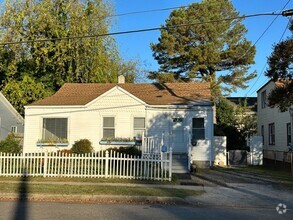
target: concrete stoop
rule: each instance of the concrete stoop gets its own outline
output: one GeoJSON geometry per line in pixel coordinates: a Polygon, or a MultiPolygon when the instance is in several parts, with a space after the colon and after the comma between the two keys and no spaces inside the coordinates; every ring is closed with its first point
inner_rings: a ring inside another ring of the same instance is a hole
{"type": "Polygon", "coordinates": [[[188,166],[188,158],[187,154],[183,153],[182,154],[174,153],[173,152],[172,159],[172,173],[176,174],[189,173],[188,166]]]}

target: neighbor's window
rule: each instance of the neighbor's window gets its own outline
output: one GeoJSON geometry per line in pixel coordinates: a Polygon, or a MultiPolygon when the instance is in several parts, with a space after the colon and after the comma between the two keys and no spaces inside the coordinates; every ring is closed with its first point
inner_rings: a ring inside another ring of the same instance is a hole
{"type": "Polygon", "coordinates": [[[115,118],[113,117],[104,117],[103,120],[103,138],[114,138],[115,136],[115,118]]]}
{"type": "Polygon", "coordinates": [[[17,133],[17,126],[11,126],[11,133],[17,133]]]}
{"type": "Polygon", "coordinates": [[[275,143],[275,125],[276,124],[273,123],[269,124],[269,143],[270,145],[274,145],[275,143]]]}
{"type": "Polygon", "coordinates": [[[192,121],[192,139],[193,141],[198,140],[206,139],[205,138],[205,131],[204,122],[204,118],[193,118],[192,121]]]}
{"type": "Polygon", "coordinates": [[[138,139],[142,138],[142,135],[145,130],[145,118],[143,117],[135,117],[134,120],[133,124],[134,132],[134,137],[138,139]]]}
{"type": "Polygon", "coordinates": [[[290,146],[291,142],[291,123],[287,123],[287,130],[286,128],[287,132],[287,146],[290,146]]]}
{"type": "Polygon", "coordinates": [[[67,139],[68,123],[68,119],[66,118],[44,118],[43,121],[43,133],[42,138],[45,139],[67,139]]]}
{"type": "Polygon", "coordinates": [[[266,91],[263,91],[261,94],[261,107],[264,108],[266,107],[267,98],[266,91]]]}
{"type": "Polygon", "coordinates": [[[264,125],[261,125],[261,130],[262,142],[264,145],[264,125]]]}

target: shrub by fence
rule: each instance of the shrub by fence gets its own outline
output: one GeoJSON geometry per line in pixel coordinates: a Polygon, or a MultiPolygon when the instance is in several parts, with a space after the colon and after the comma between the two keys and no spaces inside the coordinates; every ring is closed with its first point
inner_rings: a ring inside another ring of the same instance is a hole
{"type": "Polygon", "coordinates": [[[41,153],[19,154],[0,153],[0,176],[32,176],[55,177],[106,178],[119,178],[132,179],[155,180],[171,180],[172,172],[172,152],[165,153],[164,157],[158,158],[141,158],[138,156],[131,156],[113,151],[102,151],[97,153],[79,154],[67,154],[62,152],[54,153],[41,153]]]}

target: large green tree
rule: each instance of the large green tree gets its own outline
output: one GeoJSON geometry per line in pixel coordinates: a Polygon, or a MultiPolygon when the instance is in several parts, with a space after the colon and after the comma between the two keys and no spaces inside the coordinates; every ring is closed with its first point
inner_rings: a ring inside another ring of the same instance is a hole
{"type": "MultiPolygon", "coordinates": [[[[270,92],[268,99],[269,103],[268,103],[270,107],[278,107],[282,111],[286,111],[293,103],[293,79],[292,81],[293,73],[293,37],[292,35],[285,40],[275,45],[273,51],[271,55],[268,59],[268,63],[269,67],[267,71],[266,70],[266,75],[275,81],[279,81],[275,89],[270,92]]],[[[290,29],[293,34],[293,22],[291,22],[290,29]]]]}
{"type": "Polygon", "coordinates": [[[135,62],[129,62],[123,61],[119,54],[118,48],[114,38],[110,36],[71,38],[77,36],[92,36],[108,33],[111,26],[110,16],[112,13],[112,9],[108,3],[101,0],[7,0],[5,3],[0,15],[0,43],[17,42],[24,42],[22,43],[0,45],[0,79],[3,87],[12,80],[21,83],[25,75],[28,76],[33,80],[44,85],[44,89],[50,91],[55,91],[66,82],[90,83],[91,82],[116,82],[119,74],[125,75],[128,82],[133,82],[136,67],[135,62]],[[42,41],[42,39],[53,39],[49,41],[42,41]]]}
{"type": "Polygon", "coordinates": [[[247,31],[245,27],[242,23],[242,19],[231,19],[239,16],[239,14],[235,9],[229,0],[204,0],[199,3],[194,3],[185,8],[181,8],[172,12],[164,25],[159,38],[159,42],[151,44],[153,55],[160,66],[159,70],[149,74],[149,78],[163,82],[168,81],[189,81],[201,79],[212,83],[214,93],[218,94],[220,86],[229,92],[234,91],[238,88],[246,88],[246,82],[256,76],[254,73],[248,73],[248,68],[254,63],[255,47],[251,45],[251,42],[246,39],[245,35],[247,31]],[[183,24],[191,24],[184,26],[179,26],[183,24]],[[216,77],[216,73],[221,73],[217,76],[216,77]]]}
{"type": "Polygon", "coordinates": [[[15,80],[11,80],[7,83],[5,85],[1,91],[10,102],[20,114],[24,115],[24,106],[42,98],[43,98],[53,94],[49,91],[45,89],[45,87],[42,82],[37,82],[32,78],[26,75],[25,75],[21,81],[15,80]]]}

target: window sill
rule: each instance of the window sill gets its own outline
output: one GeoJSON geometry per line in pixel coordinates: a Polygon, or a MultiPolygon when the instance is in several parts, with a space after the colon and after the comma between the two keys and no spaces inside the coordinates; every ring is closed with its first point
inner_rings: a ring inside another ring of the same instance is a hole
{"type": "Polygon", "coordinates": [[[47,146],[64,146],[65,147],[69,145],[69,143],[42,143],[38,142],[40,143],[35,144],[40,147],[47,146]]]}
{"type": "Polygon", "coordinates": [[[136,142],[132,141],[127,142],[117,141],[100,141],[99,144],[102,145],[135,145],[136,142]]]}

